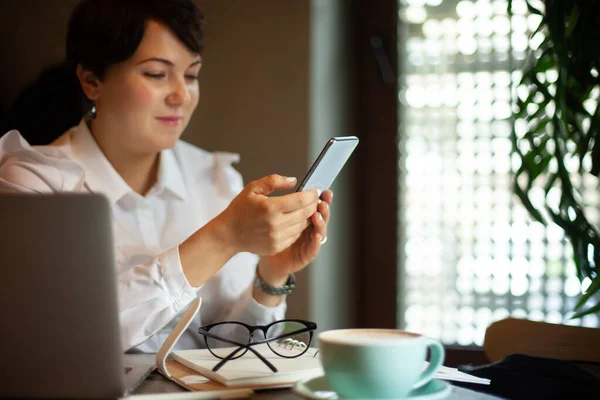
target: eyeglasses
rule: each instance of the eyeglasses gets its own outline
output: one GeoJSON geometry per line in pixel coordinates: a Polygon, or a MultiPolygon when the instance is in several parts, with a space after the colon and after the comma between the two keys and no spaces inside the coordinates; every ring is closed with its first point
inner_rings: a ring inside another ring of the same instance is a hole
{"type": "Polygon", "coordinates": [[[316,323],[309,321],[290,319],[276,321],[267,325],[252,326],[241,322],[233,321],[221,322],[200,327],[197,331],[204,336],[207,348],[213,355],[221,360],[212,370],[216,372],[228,361],[242,357],[249,350],[268,366],[273,372],[277,372],[277,368],[256,350],[252,346],[265,343],[274,354],[286,358],[295,358],[304,354],[308,349],[312,341],[314,331],[317,327],[316,323]],[[237,347],[232,352],[232,345],[237,347]]]}

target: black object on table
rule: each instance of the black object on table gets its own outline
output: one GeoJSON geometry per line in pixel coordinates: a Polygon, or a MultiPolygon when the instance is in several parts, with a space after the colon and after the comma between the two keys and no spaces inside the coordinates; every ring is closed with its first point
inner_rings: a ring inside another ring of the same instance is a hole
{"type": "Polygon", "coordinates": [[[491,379],[491,385],[476,385],[459,382],[452,382],[456,385],[472,389],[508,399],[600,399],[600,379],[572,362],[554,359],[530,356],[519,354],[513,354],[497,362],[481,366],[462,366],[458,370],[480,377],[491,379]]]}

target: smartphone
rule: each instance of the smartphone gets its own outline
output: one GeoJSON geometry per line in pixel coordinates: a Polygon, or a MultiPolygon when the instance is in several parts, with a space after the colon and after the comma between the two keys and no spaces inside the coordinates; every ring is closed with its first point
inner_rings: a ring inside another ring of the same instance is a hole
{"type": "Polygon", "coordinates": [[[319,195],[330,187],[358,144],[359,140],[356,136],[346,136],[344,137],[333,137],[327,142],[319,155],[298,187],[297,191],[316,189],[318,190],[319,195]]]}

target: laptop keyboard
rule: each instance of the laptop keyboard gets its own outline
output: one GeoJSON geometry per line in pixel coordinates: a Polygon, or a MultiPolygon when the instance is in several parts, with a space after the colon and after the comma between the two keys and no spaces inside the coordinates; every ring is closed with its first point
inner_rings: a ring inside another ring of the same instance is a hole
{"type": "Polygon", "coordinates": [[[127,375],[132,369],[132,367],[124,367],[124,374],[127,375]]]}

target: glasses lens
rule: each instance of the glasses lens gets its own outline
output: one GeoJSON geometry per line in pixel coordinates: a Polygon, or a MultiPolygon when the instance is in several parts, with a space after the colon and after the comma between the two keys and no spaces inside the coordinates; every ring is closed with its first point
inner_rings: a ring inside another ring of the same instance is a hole
{"type": "Polygon", "coordinates": [[[311,337],[311,333],[304,323],[292,321],[281,321],[271,326],[266,333],[267,339],[280,338],[278,339],[267,343],[273,352],[282,357],[291,358],[300,356],[307,350],[310,345],[311,337]]]}
{"type": "MultiPolygon", "coordinates": [[[[206,342],[209,349],[215,356],[222,358],[226,357],[240,346],[238,344],[248,344],[250,339],[250,334],[248,330],[245,326],[235,323],[222,323],[214,326],[208,331],[211,336],[206,336],[206,342]]],[[[239,358],[247,351],[242,349],[234,358],[239,358]]]]}

